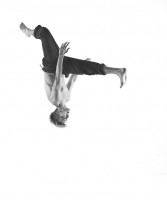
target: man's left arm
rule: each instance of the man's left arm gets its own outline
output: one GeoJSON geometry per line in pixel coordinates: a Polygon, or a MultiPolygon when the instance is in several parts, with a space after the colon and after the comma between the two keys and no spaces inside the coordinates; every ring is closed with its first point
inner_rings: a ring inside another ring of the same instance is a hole
{"type": "Polygon", "coordinates": [[[69,49],[70,48],[66,49],[69,43],[67,42],[66,42],[62,44],[59,50],[59,55],[57,64],[56,69],[55,78],[52,88],[51,92],[50,99],[53,100],[56,98],[57,100],[59,92],[61,85],[61,80],[63,65],[64,54],[67,53],[67,52],[69,49]]]}
{"type": "Polygon", "coordinates": [[[63,64],[64,54],[66,54],[68,52],[69,48],[67,49],[68,44],[69,46],[69,42],[66,42],[62,44],[59,50],[59,55],[57,64],[55,76],[56,83],[59,87],[60,86],[60,82],[62,74],[63,64]]]}

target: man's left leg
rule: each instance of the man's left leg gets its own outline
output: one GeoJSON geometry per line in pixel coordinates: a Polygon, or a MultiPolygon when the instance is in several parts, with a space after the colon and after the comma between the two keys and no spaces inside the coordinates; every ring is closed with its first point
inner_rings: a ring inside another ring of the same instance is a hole
{"type": "Polygon", "coordinates": [[[127,72],[126,68],[115,68],[109,67],[104,65],[103,68],[103,69],[106,75],[107,74],[113,74],[117,75],[120,79],[121,84],[120,87],[121,89],[122,87],[125,83],[127,78],[127,72]]]}
{"type": "Polygon", "coordinates": [[[121,87],[125,84],[126,80],[126,68],[114,68],[106,66],[104,63],[100,63],[84,60],[74,58],[66,56],[64,57],[63,66],[69,74],[74,74],[83,75],[81,74],[88,75],[99,75],[116,74],[120,79],[121,83],[120,87],[121,87]]]}

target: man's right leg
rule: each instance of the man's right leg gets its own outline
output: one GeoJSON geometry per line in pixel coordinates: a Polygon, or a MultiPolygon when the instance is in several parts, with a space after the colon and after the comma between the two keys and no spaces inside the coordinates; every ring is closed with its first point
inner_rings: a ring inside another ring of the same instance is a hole
{"type": "Polygon", "coordinates": [[[27,27],[26,26],[24,23],[21,23],[20,26],[20,28],[22,31],[27,37],[34,36],[34,30],[27,27]]]}
{"type": "MultiPolygon", "coordinates": [[[[44,54],[44,58],[42,59],[42,63],[44,67],[41,69],[45,72],[50,73],[55,73],[58,59],[59,53],[59,47],[53,37],[49,30],[45,27],[43,27],[39,25],[34,29],[31,29],[25,26],[25,24],[21,23],[20,28],[28,37],[33,36],[37,39],[40,39],[42,43],[43,52],[44,54]]],[[[62,72],[67,78],[69,75],[64,66],[63,68],[63,72],[62,72]]],[[[69,62],[64,58],[63,65],[63,67],[65,62],[68,70],[68,68],[69,62]]]]}
{"type": "Polygon", "coordinates": [[[33,36],[37,39],[40,39],[42,43],[43,50],[44,56],[45,61],[46,61],[51,64],[53,64],[53,65],[57,63],[57,61],[59,53],[59,47],[55,41],[52,35],[48,29],[39,25],[34,29],[31,29],[27,27],[26,26],[24,23],[21,23],[20,26],[20,28],[24,34],[28,37],[33,36]]]}

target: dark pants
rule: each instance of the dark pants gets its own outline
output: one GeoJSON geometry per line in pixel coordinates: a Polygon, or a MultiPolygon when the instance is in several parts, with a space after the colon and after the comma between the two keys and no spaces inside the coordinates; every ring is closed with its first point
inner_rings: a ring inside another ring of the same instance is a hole
{"type": "MultiPolygon", "coordinates": [[[[35,28],[34,33],[34,37],[41,40],[43,49],[44,57],[42,60],[43,66],[45,66],[41,69],[45,72],[51,73],[55,73],[59,54],[59,47],[55,41],[52,35],[48,29],[39,25],[35,28]]],[[[66,56],[64,56],[63,63],[63,68],[62,72],[67,78],[69,75],[70,74],[74,74],[83,75],[81,74],[90,75],[94,75],[98,74],[101,75],[105,75],[104,68],[105,65],[104,64],[100,64],[95,62],[78,59],[66,56]]]]}

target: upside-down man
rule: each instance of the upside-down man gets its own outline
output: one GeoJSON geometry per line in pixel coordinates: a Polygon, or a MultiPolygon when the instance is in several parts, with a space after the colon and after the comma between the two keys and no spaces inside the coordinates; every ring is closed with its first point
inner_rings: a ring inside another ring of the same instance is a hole
{"type": "Polygon", "coordinates": [[[60,48],[58,46],[50,32],[47,28],[40,25],[38,25],[35,29],[31,29],[27,27],[24,23],[21,23],[20,26],[21,31],[28,37],[33,36],[37,39],[41,39],[44,56],[42,60],[43,67],[42,70],[44,71],[45,87],[46,94],[48,99],[52,104],[56,106],[55,111],[50,114],[50,121],[55,125],[59,127],[66,127],[65,123],[69,116],[69,108],[66,107],[66,103],[70,98],[72,87],[76,80],[78,75],[97,75],[116,74],[120,79],[121,84],[120,87],[124,86],[126,79],[126,68],[115,68],[109,67],[104,64],[98,64],[100,63],[90,61],[90,59],[84,60],[74,58],[65,56],[69,48],[67,48],[69,44],[68,42],[63,43],[60,48]],[[65,84],[65,77],[69,76],[71,74],[67,84],[65,84]]]}

